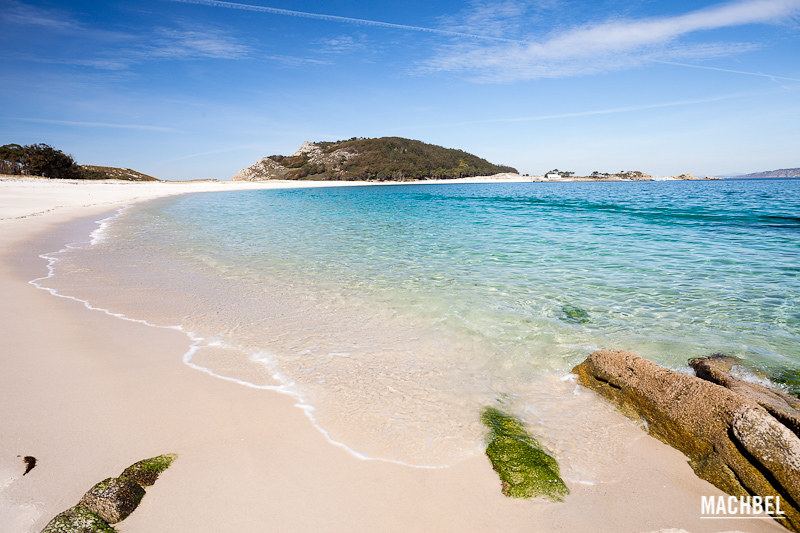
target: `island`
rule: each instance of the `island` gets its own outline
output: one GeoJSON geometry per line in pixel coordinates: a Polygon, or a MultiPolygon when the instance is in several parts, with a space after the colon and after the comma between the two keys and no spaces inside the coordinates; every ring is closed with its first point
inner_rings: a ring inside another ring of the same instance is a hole
{"type": "Polygon", "coordinates": [[[233,177],[233,181],[293,180],[327,180],[406,181],[424,179],[451,179],[507,173],[517,174],[517,170],[509,166],[493,164],[484,159],[461,150],[447,148],[414,140],[397,137],[387,137],[372,139],[355,137],[348,140],[333,142],[306,142],[291,156],[275,155],[264,157],[253,165],[242,170],[233,177]]]}

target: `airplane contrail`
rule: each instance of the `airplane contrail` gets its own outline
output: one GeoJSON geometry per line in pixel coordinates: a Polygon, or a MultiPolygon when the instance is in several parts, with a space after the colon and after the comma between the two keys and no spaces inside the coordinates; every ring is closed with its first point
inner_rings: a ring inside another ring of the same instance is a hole
{"type": "Polygon", "coordinates": [[[543,121],[568,118],[577,118],[591,116],[625,113],[655,109],[703,104],[756,95],[761,93],[735,93],[703,98],[655,103],[621,107],[590,110],[544,115],[522,117],[496,118],[470,121],[448,124],[450,127],[480,124],[499,123],[514,123],[543,121]]]}
{"type": "Polygon", "coordinates": [[[481,35],[424,27],[391,23],[366,19],[353,18],[334,15],[289,10],[271,7],[215,0],[167,0],[174,2],[249,11],[288,16],[321,20],[343,23],[397,29],[409,31],[423,32],[449,36],[481,40],[508,42],[520,42],[516,40],[485,35],[481,35]]]}
{"type": "Polygon", "coordinates": [[[723,72],[768,78],[774,80],[785,80],[797,82],[800,81],[800,79],[788,77],[780,76],[757,72],[752,72],[737,70],[716,67],[683,63],[660,60],[654,60],[655,62],[674,66],[723,72]]]}

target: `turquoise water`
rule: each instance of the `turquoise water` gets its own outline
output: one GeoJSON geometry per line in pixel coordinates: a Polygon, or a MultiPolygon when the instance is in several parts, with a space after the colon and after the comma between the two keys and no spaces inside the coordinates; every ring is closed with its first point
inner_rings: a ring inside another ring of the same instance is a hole
{"type": "MultiPolygon", "coordinates": [[[[646,350],[645,355],[668,365],[680,364],[690,355],[720,350],[760,361],[790,362],[800,359],[800,186],[799,180],[710,182],[415,185],[384,187],[267,191],[185,197],[162,208],[175,232],[165,238],[228,268],[312,279],[335,290],[365,295],[401,309],[478,333],[502,349],[517,353],[530,351],[524,344],[538,341],[646,350]],[[583,310],[571,319],[568,308],[583,310]]],[[[566,370],[573,360],[549,366],[566,370]]]]}
{"type": "MultiPolygon", "coordinates": [[[[455,184],[346,187],[198,194],[161,200],[126,212],[109,223],[98,243],[60,264],[68,291],[130,316],[149,318],[158,307],[162,324],[179,324],[232,353],[216,356],[209,351],[202,364],[219,375],[253,375],[252,365],[268,368],[273,384],[297,395],[327,433],[360,453],[423,464],[443,463],[481,443],[476,413],[487,403],[501,402],[543,429],[566,408],[571,391],[554,384],[595,349],[626,349],[673,368],[683,368],[688,358],[718,352],[736,355],[768,369],[800,367],[800,180],[686,182],[455,184]],[[116,287],[116,299],[69,279],[68,272],[87,272],[105,288],[116,287]],[[234,370],[235,350],[248,365],[234,370]],[[450,420],[441,431],[429,429],[446,419],[450,420]],[[418,439],[418,447],[398,445],[418,439]]],[[[555,430],[546,441],[556,448],[569,437],[555,430]]]]}

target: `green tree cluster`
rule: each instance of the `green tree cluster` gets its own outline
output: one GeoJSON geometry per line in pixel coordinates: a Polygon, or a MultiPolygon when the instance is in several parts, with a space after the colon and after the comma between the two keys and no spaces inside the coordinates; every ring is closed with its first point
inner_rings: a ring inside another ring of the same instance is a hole
{"type": "Polygon", "coordinates": [[[11,174],[19,174],[41,176],[51,178],[62,178],[85,179],[94,177],[87,174],[74,160],[71,155],[64,154],[63,152],[43,143],[26,145],[11,144],[0,146],[0,172],[11,174]]]}

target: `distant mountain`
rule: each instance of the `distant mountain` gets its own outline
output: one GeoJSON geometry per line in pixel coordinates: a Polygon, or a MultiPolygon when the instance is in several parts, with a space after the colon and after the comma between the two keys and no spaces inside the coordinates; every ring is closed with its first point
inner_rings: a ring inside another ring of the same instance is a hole
{"type": "Polygon", "coordinates": [[[87,179],[112,179],[134,181],[160,181],[159,179],[130,169],[124,168],[110,167],[91,165],[80,165],[81,168],[84,169],[87,179]]]}
{"type": "Polygon", "coordinates": [[[345,141],[305,143],[291,156],[275,155],[263,158],[252,166],[242,170],[232,179],[238,181],[257,181],[277,179],[308,180],[361,180],[400,181],[414,179],[445,179],[518,172],[514,168],[490,163],[484,159],[460,150],[445,148],[415,140],[396,137],[385,137],[376,139],[354,138],[345,141]]]}
{"type": "Polygon", "coordinates": [[[794,168],[792,169],[782,169],[748,174],[736,176],[732,178],[789,178],[800,177],[800,168],[794,168]]]}

